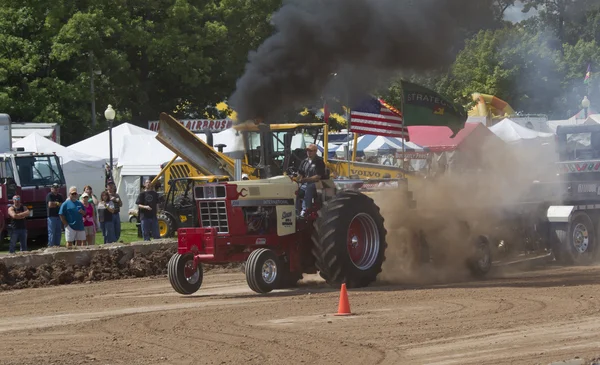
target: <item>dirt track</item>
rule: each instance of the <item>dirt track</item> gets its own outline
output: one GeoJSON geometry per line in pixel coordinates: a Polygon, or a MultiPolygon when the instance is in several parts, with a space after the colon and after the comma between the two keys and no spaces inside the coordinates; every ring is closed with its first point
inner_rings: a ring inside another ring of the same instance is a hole
{"type": "Polygon", "coordinates": [[[0,364],[283,364],[498,364],[542,364],[579,357],[590,359],[600,356],[600,268],[547,268],[483,281],[425,287],[379,286],[349,292],[353,317],[334,317],[329,314],[336,312],[339,293],[313,279],[294,290],[281,291],[265,296],[256,295],[247,288],[242,273],[210,273],[205,276],[205,284],[197,296],[183,297],[174,293],[165,278],[135,279],[12,291],[0,293],[0,364]]]}

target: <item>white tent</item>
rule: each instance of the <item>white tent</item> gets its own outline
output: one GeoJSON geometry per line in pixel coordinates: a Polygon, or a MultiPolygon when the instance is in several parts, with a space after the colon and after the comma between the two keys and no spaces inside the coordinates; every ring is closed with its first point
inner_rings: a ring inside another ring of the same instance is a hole
{"type": "Polygon", "coordinates": [[[540,132],[530,129],[523,127],[507,118],[489,128],[492,132],[505,142],[508,143],[517,143],[526,140],[535,140],[539,138],[549,138],[553,137],[553,133],[548,133],[540,132]]]}
{"type": "MultiPolygon", "coordinates": [[[[410,152],[425,152],[424,148],[412,142],[405,142],[400,138],[388,137],[372,135],[364,135],[359,137],[357,143],[357,155],[362,156],[360,155],[372,156],[384,154],[394,154],[399,151],[402,151],[402,146],[404,143],[404,150],[410,152]]],[[[334,151],[337,157],[344,157],[344,149],[342,144],[330,150],[330,154],[334,151]]],[[[352,152],[353,146],[353,141],[348,142],[348,150],[352,152]]]]}
{"type": "Polygon", "coordinates": [[[67,185],[68,186],[77,186],[80,193],[85,185],[89,185],[93,187],[94,194],[98,196],[99,192],[104,189],[104,168],[105,160],[101,158],[96,157],[83,153],[77,152],[54,142],[35,132],[33,132],[24,138],[17,141],[12,145],[15,147],[22,147],[27,151],[43,153],[56,153],[60,158],[67,185]]]}
{"type": "Polygon", "coordinates": [[[556,131],[559,126],[567,126],[581,124],[582,120],[577,119],[574,117],[571,118],[566,120],[551,120],[547,121],[547,125],[549,130],[556,135],[556,131]]]}
{"type": "MultiPolygon", "coordinates": [[[[110,155],[109,142],[109,131],[105,131],[72,145],[68,146],[69,149],[83,153],[85,153],[108,160],[110,155]]],[[[123,137],[129,135],[148,135],[155,136],[157,133],[128,123],[124,123],[113,128],[112,127],[113,157],[114,164],[118,161],[123,145],[123,137]]]]}
{"type": "Polygon", "coordinates": [[[118,192],[124,202],[120,214],[121,221],[128,221],[128,210],[136,208],[135,202],[139,194],[144,178],[157,175],[161,169],[161,164],[167,162],[173,158],[175,154],[161,143],[152,135],[127,135],[123,137],[123,143],[119,152],[120,157],[115,172],[115,178],[118,192]]]}
{"type": "Polygon", "coordinates": [[[591,114],[593,115],[589,115],[587,119],[586,119],[584,123],[585,125],[589,125],[600,124],[600,114],[591,114]]]}

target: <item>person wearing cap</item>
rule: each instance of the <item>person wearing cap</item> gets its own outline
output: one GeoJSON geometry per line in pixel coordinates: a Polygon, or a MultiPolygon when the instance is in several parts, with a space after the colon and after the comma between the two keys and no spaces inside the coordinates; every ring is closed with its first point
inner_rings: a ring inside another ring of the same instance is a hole
{"type": "Polygon", "coordinates": [[[121,232],[120,209],[123,203],[119,195],[116,190],[116,186],[113,180],[109,180],[107,186],[107,190],[109,194],[110,200],[114,204],[115,208],[113,219],[114,229],[115,227],[115,239],[118,243],[120,236],[121,232]]]}
{"type": "Polygon", "coordinates": [[[86,240],[86,236],[84,227],[83,218],[86,212],[84,206],[78,199],[77,187],[73,186],[69,188],[69,199],[62,204],[59,210],[59,216],[65,228],[66,247],[68,248],[75,244],[79,246],[83,246],[83,242],[86,240]]]}
{"type": "Polygon", "coordinates": [[[84,228],[86,236],[86,245],[90,246],[95,246],[96,226],[96,222],[95,205],[91,201],[90,195],[86,191],[80,196],[83,201],[83,205],[86,212],[84,216],[84,228]]]}
{"type": "Polygon", "coordinates": [[[304,191],[304,196],[302,200],[298,199],[296,205],[298,211],[301,205],[300,217],[304,217],[307,209],[311,207],[313,203],[313,199],[316,194],[316,182],[317,182],[325,178],[326,170],[323,159],[316,154],[318,150],[316,144],[311,144],[306,148],[307,158],[303,160],[298,169],[299,176],[296,180],[300,185],[300,189],[304,191]]]}
{"type": "Polygon", "coordinates": [[[59,184],[55,183],[51,185],[51,192],[46,197],[47,216],[48,238],[48,247],[58,247],[60,246],[62,231],[62,224],[59,215],[59,208],[64,200],[63,196],[58,192],[59,184]]]}
{"type": "Polygon", "coordinates": [[[27,251],[27,239],[26,218],[30,216],[30,212],[27,207],[22,204],[20,196],[16,195],[13,198],[13,205],[8,208],[8,214],[12,221],[9,223],[10,235],[9,252],[14,255],[15,251],[16,243],[18,240],[20,244],[20,251],[22,252],[27,251]]]}

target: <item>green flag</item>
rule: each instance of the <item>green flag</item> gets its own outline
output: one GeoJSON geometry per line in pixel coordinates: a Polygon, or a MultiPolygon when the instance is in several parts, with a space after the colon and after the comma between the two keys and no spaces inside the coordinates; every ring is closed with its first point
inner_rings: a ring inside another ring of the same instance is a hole
{"type": "Polygon", "coordinates": [[[405,126],[418,125],[427,125],[448,126],[455,133],[464,127],[466,120],[466,115],[464,108],[457,106],[448,99],[430,89],[411,83],[405,81],[401,81],[404,105],[402,110],[405,126]]]}

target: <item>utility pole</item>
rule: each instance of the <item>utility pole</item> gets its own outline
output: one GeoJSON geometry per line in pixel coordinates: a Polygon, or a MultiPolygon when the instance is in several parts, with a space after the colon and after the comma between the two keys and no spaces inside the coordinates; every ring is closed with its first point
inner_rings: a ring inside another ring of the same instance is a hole
{"type": "Polygon", "coordinates": [[[96,125],[96,120],[95,99],[94,77],[94,76],[93,53],[91,51],[89,54],[90,76],[90,81],[91,103],[92,125],[92,129],[95,129],[96,125]]]}

